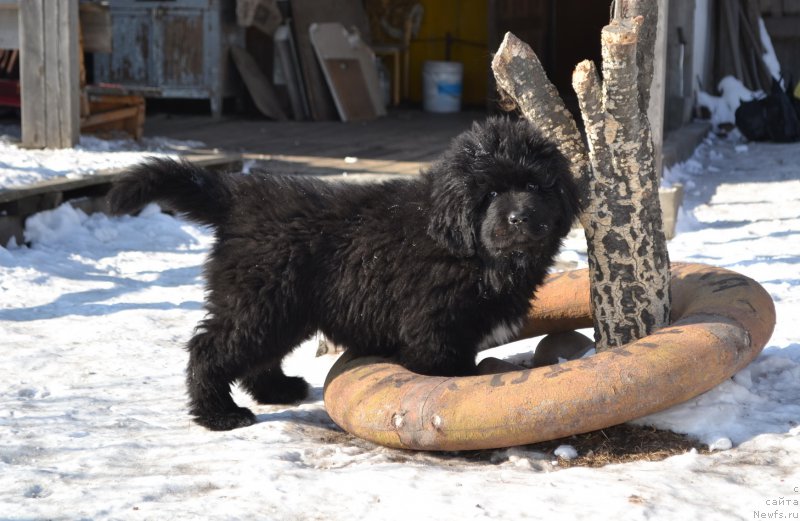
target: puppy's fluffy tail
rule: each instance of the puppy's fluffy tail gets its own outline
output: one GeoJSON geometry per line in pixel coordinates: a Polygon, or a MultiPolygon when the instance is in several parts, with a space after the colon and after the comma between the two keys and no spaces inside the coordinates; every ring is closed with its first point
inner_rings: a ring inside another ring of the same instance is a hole
{"type": "Polygon", "coordinates": [[[183,161],[159,158],[151,158],[132,168],[118,180],[114,184],[108,196],[111,211],[118,215],[136,212],[150,202],[158,202],[196,222],[208,225],[219,225],[228,217],[232,203],[232,179],[230,175],[210,171],[183,161]]]}

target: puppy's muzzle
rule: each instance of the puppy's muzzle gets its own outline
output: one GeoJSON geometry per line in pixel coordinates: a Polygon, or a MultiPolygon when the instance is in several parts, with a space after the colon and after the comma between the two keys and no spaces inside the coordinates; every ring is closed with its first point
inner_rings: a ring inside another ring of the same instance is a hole
{"type": "Polygon", "coordinates": [[[516,231],[519,235],[519,240],[532,240],[537,241],[546,237],[550,233],[550,228],[549,224],[532,222],[532,212],[521,210],[510,211],[507,217],[507,221],[511,227],[511,229],[516,231]]]}

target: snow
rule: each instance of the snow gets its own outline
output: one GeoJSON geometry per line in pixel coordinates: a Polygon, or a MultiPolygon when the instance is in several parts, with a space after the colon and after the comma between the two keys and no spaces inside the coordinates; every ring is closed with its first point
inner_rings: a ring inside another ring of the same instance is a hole
{"type": "Polygon", "coordinates": [[[570,460],[574,459],[578,457],[578,453],[576,449],[570,445],[564,444],[558,446],[554,451],[554,455],[559,458],[562,458],[566,460],[570,460]]]}
{"type": "Polygon", "coordinates": [[[773,78],[780,81],[782,87],[785,87],[780,65],[764,21],[760,16],[758,19],[759,31],[759,36],[764,52],[762,55],[762,60],[773,78]]]}
{"type": "Polygon", "coordinates": [[[717,97],[702,91],[698,91],[697,105],[708,109],[711,115],[710,120],[715,129],[724,124],[735,125],[735,114],[742,101],[750,101],[763,98],[765,95],[763,91],[751,91],[738,79],[732,76],[725,76],[719,83],[717,87],[718,91],[721,92],[721,96],[717,97]]]}
{"type": "MultiPolygon", "coordinates": [[[[716,96],[703,91],[697,91],[697,105],[706,108],[710,113],[711,122],[715,129],[724,124],[735,124],[735,113],[741,102],[764,98],[766,94],[762,91],[752,91],[745,87],[741,80],[732,76],[726,76],[719,82],[717,89],[722,95],[716,96]]],[[[781,86],[785,87],[780,65],[763,18],[758,17],[759,38],[763,48],[762,61],[772,77],[780,82],[781,86]]]]}
{"type": "MultiPolygon", "coordinates": [[[[563,469],[556,458],[575,455],[569,444],[550,455],[523,446],[497,450],[479,461],[464,453],[427,454],[385,449],[351,437],[332,423],[321,402],[321,386],[335,355],[314,358],[315,340],[302,344],[284,365],[289,374],[303,374],[312,384],[312,396],[299,406],[258,406],[236,389],[234,399],[256,411],[259,424],[230,432],[210,432],[193,424],[187,416],[183,380],[186,355],[182,347],[203,315],[202,264],[212,239],[210,231],[165,215],[152,205],[137,217],[89,216],[66,205],[28,219],[25,245],[0,248],[0,458],[0,519],[272,519],[276,520],[427,519],[759,519],[778,512],[784,519],[800,517],[800,364],[800,335],[794,319],[800,315],[800,187],[799,146],[752,142],[743,150],[736,135],[728,139],[708,138],[690,160],[667,171],[666,184],[683,183],[686,193],[677,236],[669,243],[671,259],[710,263],[738,271],[759,281],[774,298],[779,320],[764,353],[735,377],[702,396],[637,422],[694,435],[715,450],[707,456],[693,451],[661,461],[563,469]]],[[[101,168],[83,152],[21,151],[6,143],[3,168],[25,170],[38,179],[101,168]]],[[[562,258],[585,265],[585,245],[579,233],[569,237],[562,258]]],[[[530,350],[536,341],[525,341],[493,351],[530,350]]],[[[112,153],[130,153],[130,161],[150,153],[144,150],[122,150],[111,144],[112,153]]]]}
{"type": "Polygon", "coordinates": [[[76,178],[86,176],[104,170],[129,166],[141,160],[144,151],[149,156],[169,156],[174,157],[180,152],[199,147],[204,144],[194,141],[179,141],[162,138],[156,139],[144,138],[141,143],[127,139],[105,140],[90,136],[81,136],[79,143],[74,149],[52,150],[35,150],[23,149],[18,146],[18,128],[2,127],[0,132],[12,132],[0,135],[0,190],[28,185],[56,178],[76,178]]]}

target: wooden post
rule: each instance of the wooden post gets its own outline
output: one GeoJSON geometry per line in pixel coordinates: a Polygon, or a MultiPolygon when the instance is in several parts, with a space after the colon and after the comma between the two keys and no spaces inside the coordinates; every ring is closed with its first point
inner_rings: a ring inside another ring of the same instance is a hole
{"type": "Polygon", "coordinates": [[[23,0],[19,4],[20,68],[21,94],[22,145],[31,148],[70,148],[78,142],[80,130],[79,109],[79,53],[78,30],[78,0],[23,0]]]}

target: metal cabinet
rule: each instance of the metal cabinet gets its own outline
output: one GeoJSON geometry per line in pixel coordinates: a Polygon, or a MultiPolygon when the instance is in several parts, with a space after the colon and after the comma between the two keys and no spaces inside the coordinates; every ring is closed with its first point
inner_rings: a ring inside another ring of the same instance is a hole
{"type": "Polygon", "coordinates": [[[95,55],[95,81],[100,82],[116,83],[132,87],[142,87],[148,97],[209,99],[213,116],[220,116],[224,97],[237,94],[229,52],[230,45],[243,45],[243,31],[236,25],[235,2],[223,0],[110,0],[110,9],[112,24],[112,53],[95,55]]]}

